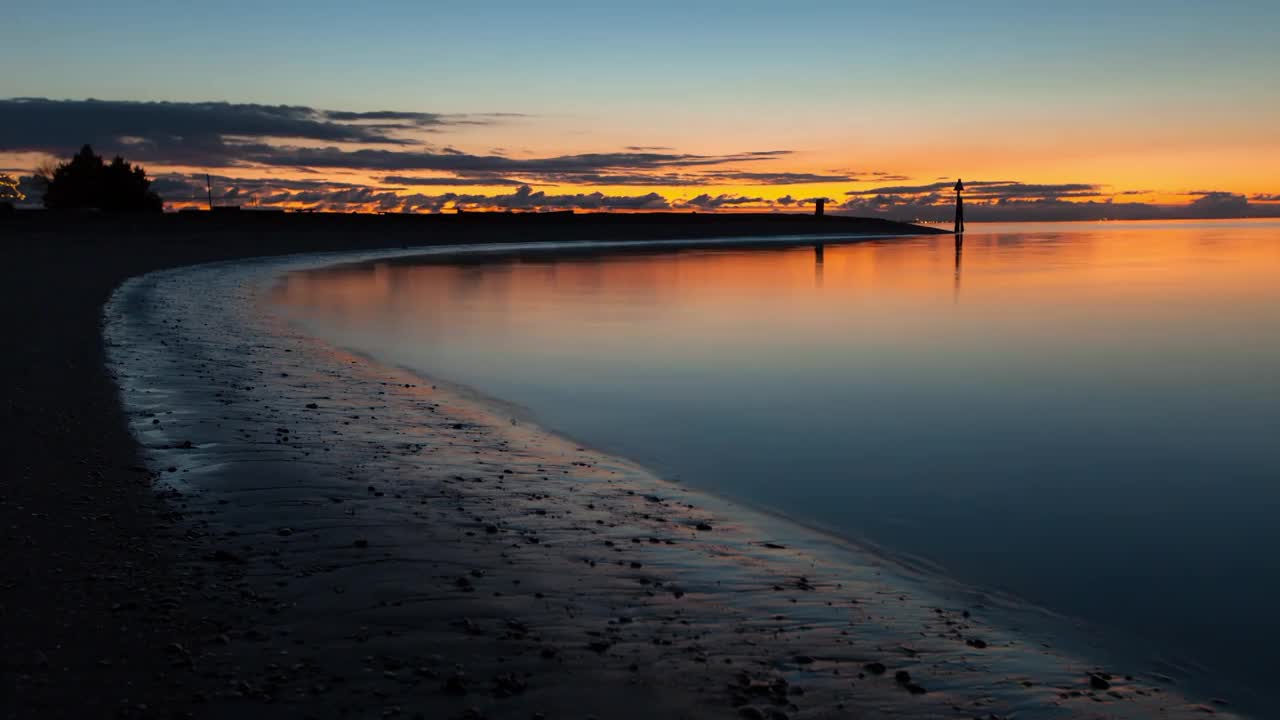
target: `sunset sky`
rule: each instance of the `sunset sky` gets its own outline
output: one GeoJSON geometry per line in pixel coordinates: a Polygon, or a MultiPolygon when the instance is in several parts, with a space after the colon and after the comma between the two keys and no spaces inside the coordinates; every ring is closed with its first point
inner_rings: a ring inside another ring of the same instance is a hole
{"type": "Polygon", "coordinates": [[[427,212],[455,207],[534,209],[804,210],[807,198],[826,197],[846,213],[941,220],[956,176],[970,185],[973,220],[1280,215],[1280,4],[1272,0],[1070,2],[648,2],[618,6],[562,2],[201,3],[72,1],[23,4],[4,12],[0,40],[8,68],[0,83],[0,172],[24,177],[49,156],[67,156],[85,142],[144,164],[172,208],[204,199],[204,172],[214,176],[216,199],[227,204],[427,212]]]}

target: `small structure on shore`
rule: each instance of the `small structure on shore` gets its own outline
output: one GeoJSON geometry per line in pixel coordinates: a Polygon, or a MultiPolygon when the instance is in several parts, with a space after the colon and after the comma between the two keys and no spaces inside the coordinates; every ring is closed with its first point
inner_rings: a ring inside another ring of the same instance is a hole
{"type": "Polygon", "coordinates": [[[954,187],[956,195],[956,201],[954,225],[954,233],[958,235],[964,233],[964,214],[962,197],[963,185],[962,180],[958,178],[957,182],[954,187]]]}

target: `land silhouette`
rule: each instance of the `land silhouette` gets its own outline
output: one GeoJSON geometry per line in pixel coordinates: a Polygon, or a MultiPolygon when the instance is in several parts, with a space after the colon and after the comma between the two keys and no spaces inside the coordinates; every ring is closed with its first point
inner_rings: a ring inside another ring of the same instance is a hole
{"type": "Polygon", "coordinates": [[[645,241],[682,239],[820,235],[845,236],[885,236],[945,234],[947,230],[884,219],[802,213],[582,212],[469,212],[453,214],[386,214],[257,210],[215,207],[213,211],[91,213],[19,209],[6,216],[3,224],[14,237],[50,233],[62,241],[83,237],[111,238],[116,243],[136,238],[152,238],[180,244],[191,242],[227,244],[229,253],[244,252],[241,242],[248,237],[258,238],[263,253],[353,249],[401,245],[476,244],[499,242],[645,241]]]}

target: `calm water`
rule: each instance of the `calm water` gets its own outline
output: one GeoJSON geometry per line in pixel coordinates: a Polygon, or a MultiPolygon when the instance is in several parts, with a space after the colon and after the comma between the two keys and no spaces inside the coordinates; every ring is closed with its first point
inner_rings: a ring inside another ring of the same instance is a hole
{"type": "Polygon", "coordinates": [[[950,575],[1098,623],[1156,653],[1185,654],[1260,691],[1268,687],[1280,628],[1274,609],[1280,588],[1280,222],[1038,225],[974,228],[958,253],[950,237],[802,246],[475,257],[350,267],[288,277],[276,297],[321,336],[525,407],[545,426],[642,462],[671,477],[934,562],[950,575]]]}

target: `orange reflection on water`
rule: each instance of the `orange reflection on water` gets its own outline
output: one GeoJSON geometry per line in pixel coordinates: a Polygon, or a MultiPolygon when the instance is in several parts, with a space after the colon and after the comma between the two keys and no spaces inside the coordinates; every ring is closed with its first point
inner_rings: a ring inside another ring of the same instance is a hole
{"type": "Polygon", "coordinates": [[[389,262],[289,275],[275,293],[276,301],[358,321],[407,313],[448,325],[463,321],[476,306],[467,299],[483,297],[490,312],[503,307],[519,314],[522,323],[575,325],[599,313],[646,305],[722,323],[785,303],[790,310],[810,310],[821,316],[831,307],[856,308],[863,304],[909,307],[954,300],[958,282],[963,303],[1017,308],[1093,307],[1102,314],[1131,312],[1148,302],[1202,305],[1201,309],[1274,295],[1280,260],[1280,223],[1215,223],[1044,225],[1036,232],[970,232],[958,262],[951,237],[873,241],[861,243],[721,249],[529,252],[510,258],[478,256],[452,261],[429,259],[389,262]],[[564,298],[582,298],[577,311],[564,298]]]}

